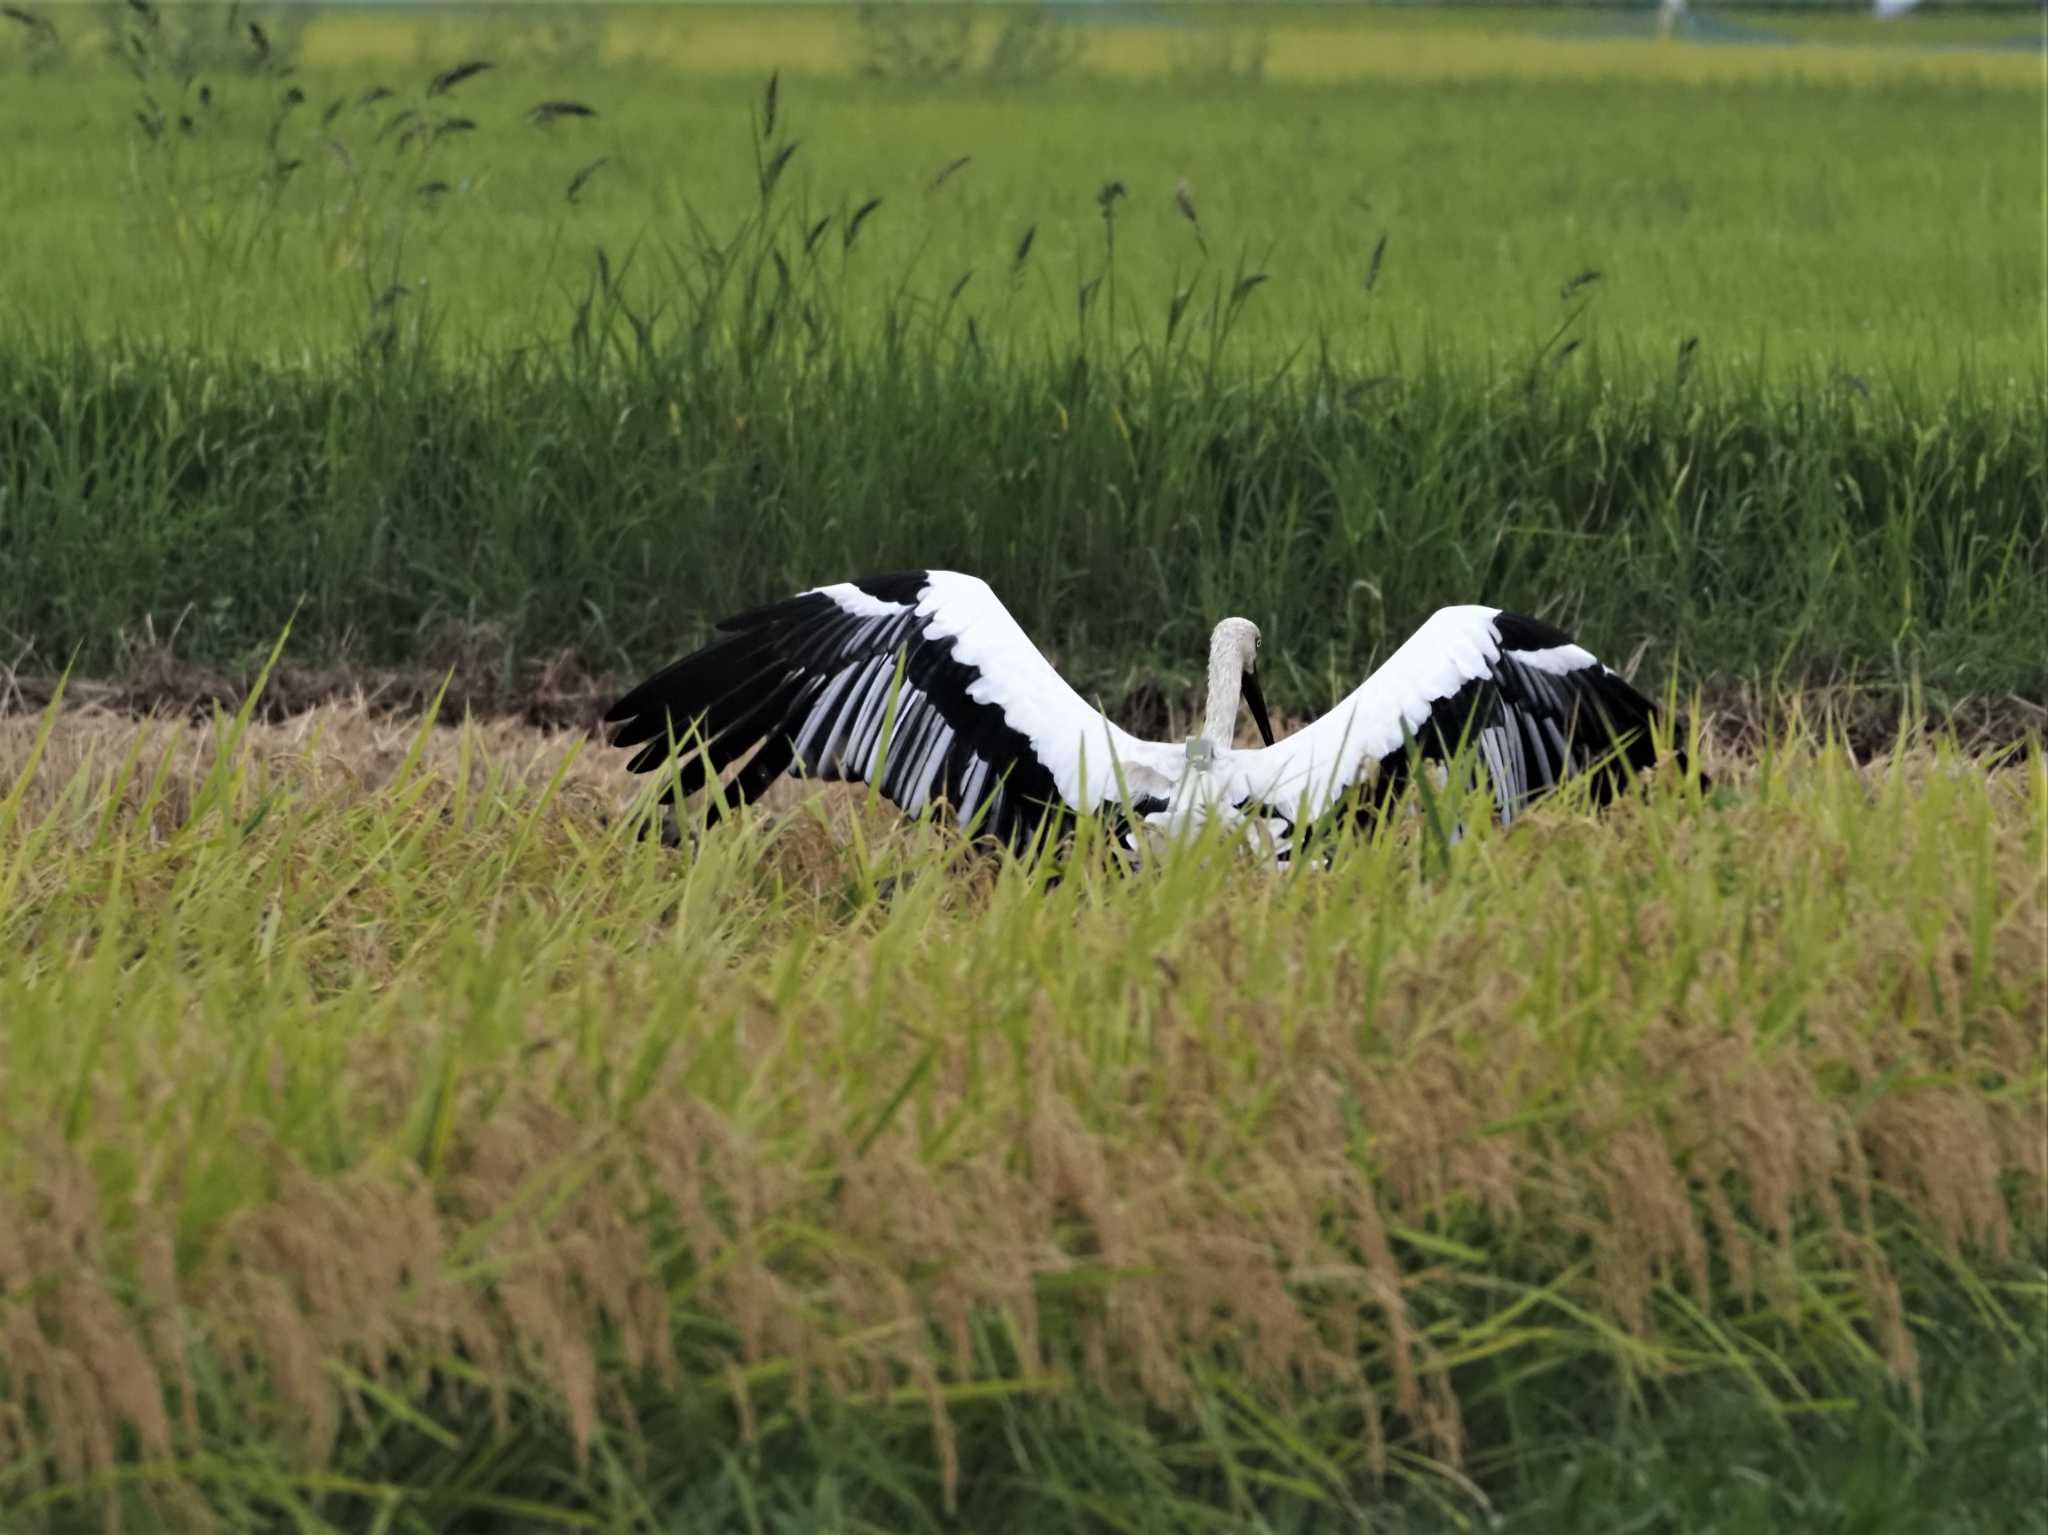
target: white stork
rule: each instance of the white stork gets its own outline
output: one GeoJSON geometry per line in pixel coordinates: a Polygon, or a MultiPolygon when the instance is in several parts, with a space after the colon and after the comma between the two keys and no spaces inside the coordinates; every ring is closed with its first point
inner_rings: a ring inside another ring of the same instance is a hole
{"type": "Polygon", "coordinates": [[[1347,803],[1376,814],[1406,779],[1411,741],[1424,761],[1444,764],[1466,740],[1486,765],[1502,822],[1571,772],[1594,767],[1596,800],[1610,799],[1626,774],[1654,763],[1651,702],[1553,625],[1486,606],[1440,608],[1355,691],[1311,725],[1275,743],[1256,672],[1260,632],[1247,618],[1225,618],[1212,632],[1206,712],[1200,733],[1179,744],[1140,739],[1116,726],[1063,681],[985,582],[964,573],[922,569],[821,586],[721,621],[721,637],[630,690],[607,712],[614,747],[641,747],[627,765],[636,774],[664,766],[675,742],[687,753],[663,802],[690,795],[746,757],[723,793],[733,804],[753,800],[781,775],[870,783],[912,815],[944,800],[961,824],[1025,849],[1047,816],[1096,811],[1120,825],[1127,847],[1134,815],[1151,841],[1212,815],[1265,828],[1284,859],[1296,829],[1347,803]],[[1242,750],[1232,744],[1240,699],[1248,705],[1266,746],[1242,750]],[[896,710],[884,743],[892,689],[896,710]]]}

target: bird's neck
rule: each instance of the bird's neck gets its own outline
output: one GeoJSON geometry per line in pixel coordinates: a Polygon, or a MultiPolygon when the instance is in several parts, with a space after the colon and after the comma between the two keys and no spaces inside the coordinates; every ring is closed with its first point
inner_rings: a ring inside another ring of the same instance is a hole
{"type": "Polygon", "coordinates": [[[1208,673],[1208,690],[1201,736],[1219,750],[1229,749],[1233,744],[1242,683],[1242,661],[1235,644],[1220,639],[1212,644],[1208,673]]]}

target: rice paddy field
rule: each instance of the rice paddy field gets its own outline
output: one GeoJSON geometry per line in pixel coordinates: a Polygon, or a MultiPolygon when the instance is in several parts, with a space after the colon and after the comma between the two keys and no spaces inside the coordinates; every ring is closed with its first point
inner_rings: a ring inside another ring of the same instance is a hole
{"type": "Polygon", "coordinates": [[[1696,6],[1667,39],[1644,8],[20,6],[0,16],[0,1525],[0,1529],[835,1531],[2023,1531],[2048,1529],[2048,190],[2040,13],[1928,4],[1905,16],[1696,6]],[[994,857],[855,788],[788,785],[685,850],[638,836],[649,790],[591,730],[609,700],[736,608],[817,583],[914,564],[982,574],[1076,686],[1143,731],[1185,730],[1210,623],[1250,614],[1283,728],[1326,710],[1442,603],[1493,602],[1555,621],[1657,698],[1701,776],[1661,770],[1599,814],[1570,789],[1502,832],[1480,802],[1426,793],[1319,872],[1268,875],[1215,839],[1132,874],[1085,819],[1059,859],[994,857]]]}

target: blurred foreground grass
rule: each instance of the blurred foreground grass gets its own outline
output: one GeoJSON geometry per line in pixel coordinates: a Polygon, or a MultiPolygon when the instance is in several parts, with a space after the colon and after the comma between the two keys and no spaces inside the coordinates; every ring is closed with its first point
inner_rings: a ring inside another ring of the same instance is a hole
{"type": "Polygon", "coordinates": [[[86,713],[0,723],[0,1231],[0,1499],[13,1529],[59,1526],[116,1505],[131,1522],[441,1530],[462,1519],[598,1528],[940,1528],[950,1507],[971,1527],[1319,1529],[1387,1496],[1461,1517],[1528,1477],[1611,1509],[1633,1480],[1605,1448],[1645,1432],[1677,1484],[1707,1486],[1660,1423],[1715,1424],[1716,1443],[1804,1444],[1863,1425],[1859,1486],[1927,1485],[1951,1528],[2003,1528],[1926,1461],[1951,1409],[1980,1427],[1966,1462],[2012,1453],[2044,1307],[2043,971],[2048,774],[2038,743],[1983,760],[1927,740],[1864,763],[1798,729],[1743,760],[1709,752],[1713,794],[1667,783],[1596,821],[1566,802],[1428,857],[1409,819],[1320,874],[1265,877],[1215,846],[1131,879],[1076,858],[1060,882],[838,799],[796,795],[709,838],[694,861],[632,838],[617,763],[503,726],[427,731],[323,709],[278,728],[231,722],[184,732],[86,713]],[[1933,1424],[1915,1403],[1924,1360],[1944,1364],[1933,1424]]]}

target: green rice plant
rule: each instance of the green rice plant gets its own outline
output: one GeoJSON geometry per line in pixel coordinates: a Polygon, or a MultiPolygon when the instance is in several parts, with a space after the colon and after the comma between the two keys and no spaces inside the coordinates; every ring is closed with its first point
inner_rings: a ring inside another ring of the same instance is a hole
{"type": "MultiPolygon", "coordinates": [[[[848,304],[869,315],[906,286],[931,302],[966,269],[993,270],[1025,227],[1037,226],[1040,263],[995,324],[993,284],[959,300],[980,329],[1059,331],[1101,232],[1090,194],[1110,178],[1123,181],[1120,330],[1163,309],[1191,252],[1172,194],[1183,176],[1202,189],[1205,234],[1218,251],[1248,250],[1269,277],[1240,339],[1260,367],[1316,343],[1371,371],[1401,370],[1436,352],[1515,366],[1554,324],[1557,284],[1589,266],[1607,274],[1581,348],[1665,364],[1686,336],[1727,365],[1798,376],[1810,361],[1875,382],[1921,373],[1938,389],[1963,365],[1986,381],[2040,384],[2032,149],[2037,71],[2020,55],[2002,79],[1984,78],[1969,53],[1932,54],[1921,72],[1834,83],[1765,73],[1686,83],[1647,72],[1546,75],[1573,48],[1495,16],[1511,47],[1490,55],[1482,25],[1446,31],[1440,43],[1482,61],[1475,75],[1445,79],[1399,50],[1431,30],[1413,11],[1275,16],[1271,37],[1371,72],[1203,84],[1056,69],[877,88],[856,73],[850,16],[642,11],[609,19],[622,42],[592,44],[588,11],[522,6],[526,20],[468,29],[386,14],[357,50],[266,10],[267,64],[218,8],[177,6],[161,13],[228,51],[154,65],[148,80],[83,47],[0,98],[16,234],[0,257],[7,324],[33,334],[177,336],[287,360],[357,341],[366,271],[391,286],[365,207],[407,223],[400,279],[437,295],[458,350],[533,345],[591,249],[684,242],[694,215],[723,230],[752,206],[746,125],[762,79],[779,69],[803,151],[790,174],[819,202],[876,195],[907,214],[871,231],[875,252],[849,279],[848,304]],[[703,31],[731,25],[762,39],[739,73],[706,63],[703,31]],[[417,94],[437,72],[478,57],[495,65],[447,98],[417,94]],[[507,29],[568,16],[558,52],[507,29]],[[263,241],[221,241],[210,226],[246,224],[275,209],[263,241]],[[930,193],[933,172],[966,153],[976,173],[930,193]],[[575,100],[597,115],[535,122],[536,105],[575,100]],[[1392,230],[1383,287],[1365,291],[1370,252],[1392,230]],[[806,28],[825,40],[843,72],[807,63],[806,28]],[[570,201],[571,178],[601,156],[607,171],[570,201]],[[432,136],[458,116],[474,130],[432,136]]],[[[1135,28],[1164,69],[1175,46],[1237,48],[1227,27],[1135,28]]],[[[1797,50],[1667,49],[1663,56],[1746,57],[1777,68],[1797,50]]],[[[0,28],[0,64],[31,46],[39,29],[0,28]]],[[[59,11],[29,6],[39,21],[74,28],[59,11]]],[[[1018,21],[978,7],[973,27],[1018,21]]]]}

